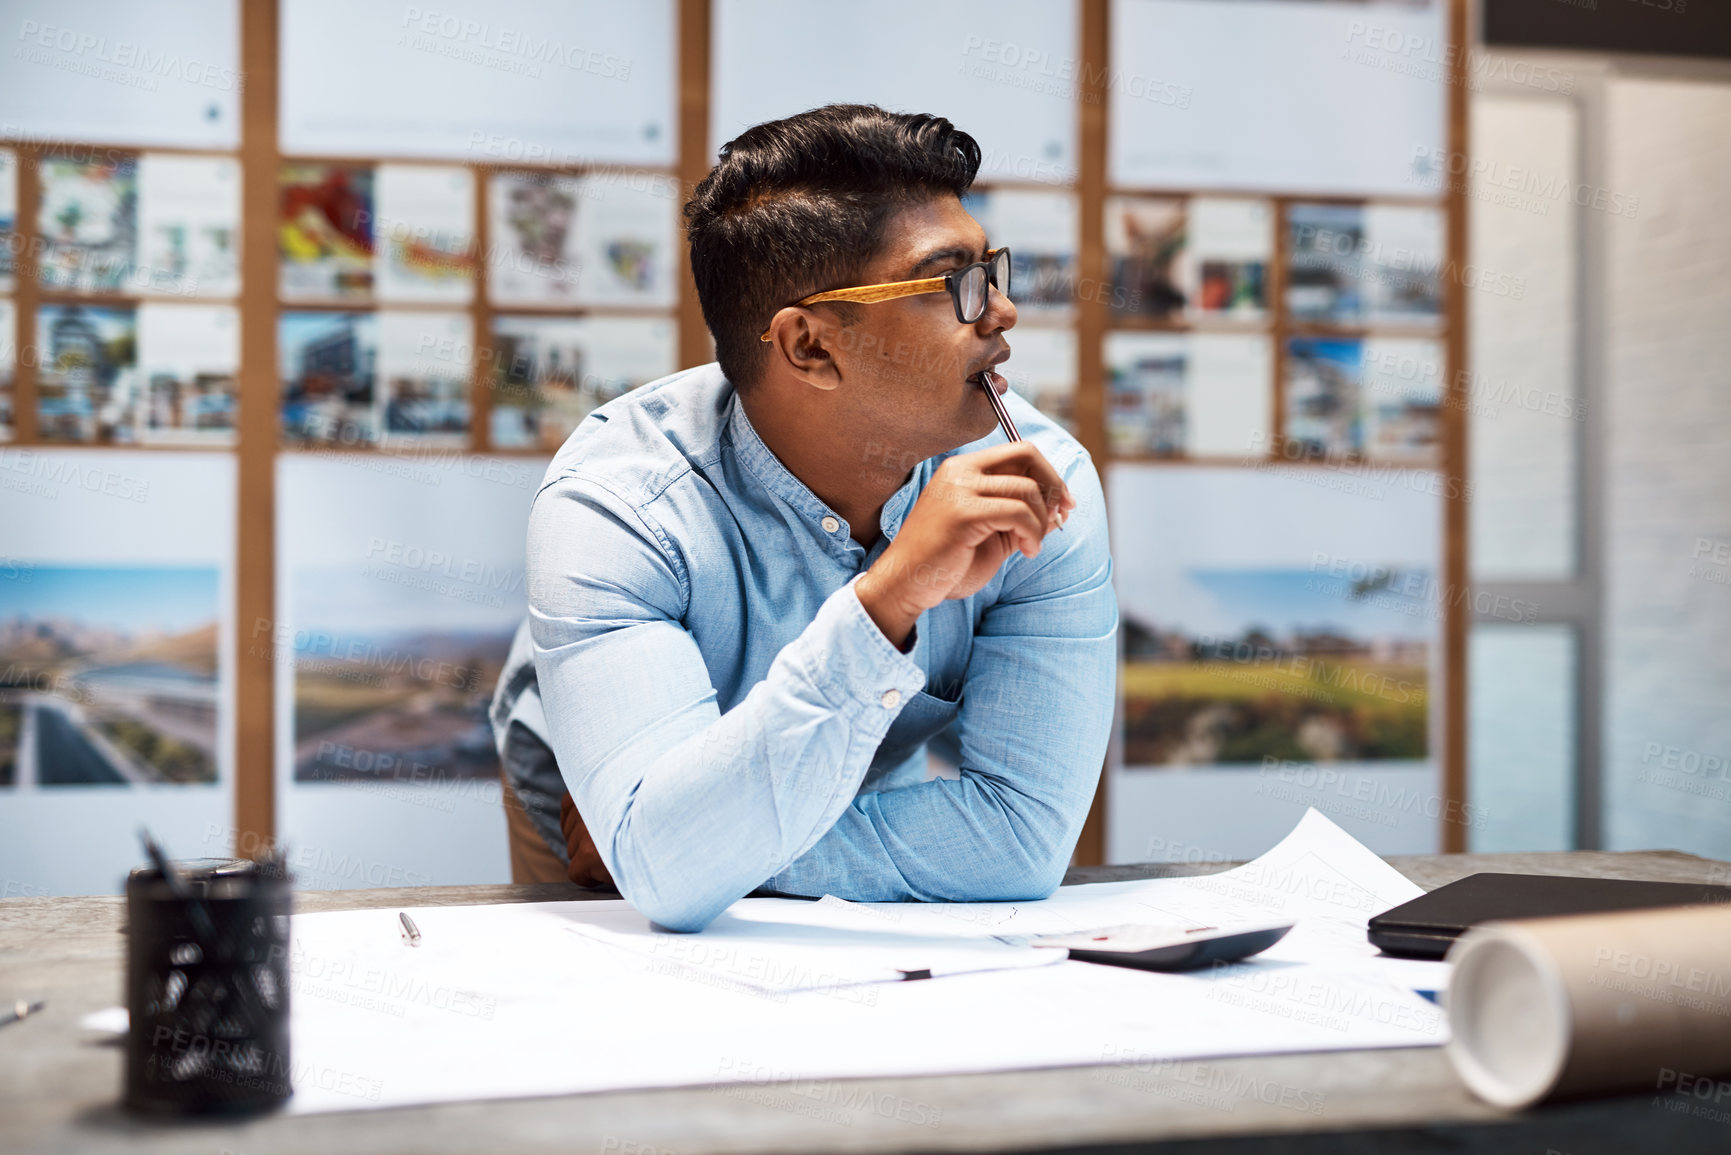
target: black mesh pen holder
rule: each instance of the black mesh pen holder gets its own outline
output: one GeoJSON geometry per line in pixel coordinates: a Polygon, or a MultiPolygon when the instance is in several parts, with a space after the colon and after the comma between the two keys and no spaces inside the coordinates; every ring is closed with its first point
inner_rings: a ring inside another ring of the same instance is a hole
{"type": "Polygon", "coordinates": [[[177,865],[192,901],[181,901],[155,867],[133,870],[126,885],[128,912],[127,1003],[130,1015],[124,1101],[131,1110],[160,1114],[253,1112],[281,1104],[292,1092],[289,1039],[289,940],[292,903],[291,879],[281,867],[242,860],[201,860],[177,865]]]}

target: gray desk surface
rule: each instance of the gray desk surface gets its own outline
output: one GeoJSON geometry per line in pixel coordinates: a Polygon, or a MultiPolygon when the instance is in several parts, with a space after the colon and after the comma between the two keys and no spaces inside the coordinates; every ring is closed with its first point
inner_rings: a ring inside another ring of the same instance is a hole
{"type": "MultiPolygon", "coordinates": [[[[859,1080],[789,1094],[758,1086],[712,1087],[471,1103],[311,1117],[270,1116],[241,1123],[158,1124],[135,1120],[117,1108],[124,1052],[79,1031],[79,1016],[121,1001],[123,944],[119,898],[0,900],[0,998],[45,997],[46,1012],[0,1030],[0,1151],[232,1153],[507,1151],[652,1155],[739,1152],[1061,1150],[1075,1152],[1302,1152],[1461,1151],[1553,1153],[1731,1151],[1731,1101],[1645,1094],[1508,1114],[1473,1100],[1436,1048],[1278,1056],[1167,1064],[1147,1069],[1105,1066],[977,1075],[859,1080]]],[[[1731,866],[1675,852],[1545,854],[1396,857],[1388,861],[1426,889],[1481,870],[1700,882],[1731,880],[1731,866]]],[[[573,887],[476,887],[302,893],[297,908],[305,912],[388,906],[581,898],[573,887]]],[[[1067,882],[1210,873],[1215,865],[1075,868],[1067,882]]]]}

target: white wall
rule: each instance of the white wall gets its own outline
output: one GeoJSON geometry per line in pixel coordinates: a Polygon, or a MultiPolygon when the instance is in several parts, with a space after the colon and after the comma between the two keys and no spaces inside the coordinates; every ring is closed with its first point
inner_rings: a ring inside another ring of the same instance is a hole
{"type": "Polygon", "coordinates": [[[1614,79],[1608,88],[1606,186],[1641,199],[1634,219],[1608,219],[1606,304],[1607,652],[1605,783],[1607,848],[1666,847],[1731,859],[1731,581],[1731,331],[1731,83],[1614,79]]]}
{"type": "Polygon", "coordinates": [[[1578,431],[1576,340],[1578,217],[1570,197],[1501,196],[1497,183],[1518,168],[1535,175],[1540,186],[1579,181],[1579,109],[1567,97],[1483,95],[1473,98],[1470,111],[1471,152],[1486,166],[1468,201],[1470,262],[1480,271],[1467,295],[1470,376],[1469,453],[1474,490],[1469,509],[1471,567],[1477,580],[1552,580],[1572,577],[1576,558],[1576,495],[1572,484],[1578,431]]]}
{"type": "MultiPolygon", "coordinates": [[[[1580,403],[1578,341],[1580,211],[1571,196],[1507,195],[1512,173],[1532,174],[1529,187],[1557,190],[1579,187],[1581,110],[1571,97],[1524,93],[1474,95],[1470,107],[1470,150],[1481,166],[1468,200],[1470,260],[1467,284],[1469,468],[1474,487],[1469,507],[1469,559],[1473,583],[1573,580],[1577,575],[1580,496],[1575,481],[1586,407],[1580,403]]],[[[1467,830],[1469,851],[1558,851],[1573,845],[1577,655],[1573,627],[1534,621],[1476,624],[1469,630],[1467,793],[1477,821],[1467,830]]],[[[1512,606],[1506,617],[1525,618],[1529,606],[1512,606]]],[[[1536,618],[1547,598],[1530,601],[1536,618]]]]}

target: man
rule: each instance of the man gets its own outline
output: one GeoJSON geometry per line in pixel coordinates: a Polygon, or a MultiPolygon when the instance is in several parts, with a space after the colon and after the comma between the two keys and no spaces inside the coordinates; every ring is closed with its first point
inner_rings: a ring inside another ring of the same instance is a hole
{"type": "Polygon", "coordinates": [[[641,911],[670,930],[699,930],[736,899],[754,891],[858,900],[1001,900],[1045,898],[1060,882],[1092,799],[1113,714],[1117,615],[1100,481],[1080,444],[1016,396],[1003,397],[1026,441],[1005,442],[980,377],[1007,357],[1017,310],[1003,292],[1009,271],[960,202],[981,162],[976,141],[941,118],[839,104],[752,128],[730,143],[684,209],[694,278],[719,361],[649,384],[596,410],[557,453],[533,502],[528,539],[528,612],[494,706],[509,778],[552,845],[550,755],[570,796],[563,808],[573,881],[616,886],[641,911]],[[959,767],[959,778],[927,777],[928,741],[959,767]],[[891,288],[813,302],[815,293],[890,284],[891,288]]]}

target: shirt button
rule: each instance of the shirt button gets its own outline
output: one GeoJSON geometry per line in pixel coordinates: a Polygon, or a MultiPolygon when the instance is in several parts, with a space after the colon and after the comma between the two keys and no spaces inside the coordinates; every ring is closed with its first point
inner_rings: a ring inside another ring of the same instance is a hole
{"type": "Polygon", "coordinates": [[[840,527],[838,519],[833,516],[825,516],[821,522],[822,527],[827,533],[836,533],[840,527]]]}
{"type": "Polygon", "coordinates": [[[898,706],[901,701],[901,697],[900,692],[896,689],[892,688],[884,692],[880,700],[883,707],[887,709],[892,709],[898,706]]]}

